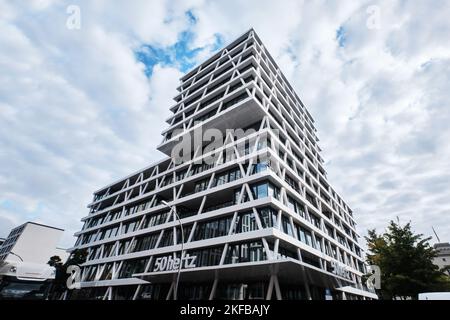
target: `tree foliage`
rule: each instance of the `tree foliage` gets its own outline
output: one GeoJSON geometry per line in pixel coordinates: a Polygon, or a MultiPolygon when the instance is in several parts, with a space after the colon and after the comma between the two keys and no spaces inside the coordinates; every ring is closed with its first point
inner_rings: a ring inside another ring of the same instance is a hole
{"type": "Polygon", "coordinates": [[[414,234],[411,228],[411,222],[403,226],[398,223],[391,221],[386,231],[382,234],[377,234],[375,230],[369,230],[366,239],[368,247],[367,260],[370,265],[376,265],[380,267],[381,271],[381,288],[378,293],[381,299],[405,298],[410,297],[415,300],[420,292],[444,291],[447,284],[444,280],[443,273],[439,271],[437,266],[433,264],[433,259],[436,255],[436,250],[428,244],[431,238],[423,238],[423,234],[414,234]]]}

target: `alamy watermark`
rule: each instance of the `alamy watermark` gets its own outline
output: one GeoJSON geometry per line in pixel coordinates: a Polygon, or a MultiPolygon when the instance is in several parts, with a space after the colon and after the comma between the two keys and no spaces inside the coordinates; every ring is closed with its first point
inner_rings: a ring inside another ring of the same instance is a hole
{"type": "Polygon", "coordinates": [[[67,29],[72,30],[77,30],[81,29],[81,8],[77,5],[70,5],[66,7],[66,12],[68,15],[66,22],[66,25],[67,29]]]}
{"type": "Polygon", "coordinates": [[[381,29],[381,9],[379,6],[375,5],[370,5],[372,6],[367,7],[366,12],[368,16],[366,22],[366,27],[370,30],[377,30],[381,29]]]}
{"type": "MultiPolygon", "coordinates": [[[[172,132],[172,137],[174,137],[174,145],[171,152],[171,157],[175,164],[178,165],[193,160],[193,164],[200,164],[215,165],[221,156],[223,160],[237,160],[236,150],[240,157],[269,146],[277,155],[279,150],[279,131],[276,129],[270,129],[271,135],[268,131],[260,132],[255,128],[243,129],[240,128],[220,130],[216,128],[209,128],[204,131],[202,127],[198,127],[191,132],[186,132],[182,129],[177,129],[172,132]]],[[[266,157],[266,155],[262,155],[259,157],[266,157]]]]}
{"type": "Polygon", "coordinates": [[[69,290],[75,289],[79,289],[82,287],[80,286],[81,280],[81,268],[77,265],[68,265],[66,273],[70,275],[66,281],[66,285],[69,290]]]}
{"type": "Polygon", "coordinates": [[[367,287],[371,289],[381,289],[381,270],[379,266],[375,265],[369,265],[368,268],[369,273],[371,274],[368,278],[366,282],[367,287]]]}

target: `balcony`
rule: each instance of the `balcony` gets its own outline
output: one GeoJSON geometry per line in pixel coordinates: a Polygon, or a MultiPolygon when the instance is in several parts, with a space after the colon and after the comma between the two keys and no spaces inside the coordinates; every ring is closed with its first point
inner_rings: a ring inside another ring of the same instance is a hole
{"type": "MultiPolygon", "coordinates": [[[[174,136],[160,144],[157,149],[170,157],[172,149],[186,136],[190,135],[191,141],[194,141],[194,130],[201,127],[203,132],[209,129],[218,129],[224,133],[228,129],[244,128],[251,124],[256,122],[264,117],[265,113],[262,107],[260,107],[252,97],[248,97],[243,100],[237,102],[233,105],[226,107],[225,103],[219,113],[207,117],[200,123],[187,130],[181,134],[174,136]]],[[[191,151],[194,151],[194,146],[192,142],[191,151]]],[[[209,115],[208,111],[205,115],[209,115]]],[[[236,94],[242,93],[241,91],[236,94]]]]}

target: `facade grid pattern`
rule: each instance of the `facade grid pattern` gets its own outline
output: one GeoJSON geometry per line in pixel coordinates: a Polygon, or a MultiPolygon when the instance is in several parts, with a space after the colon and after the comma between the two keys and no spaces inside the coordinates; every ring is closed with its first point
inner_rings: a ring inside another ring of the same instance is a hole
{"type": "Polygon", "coordinates": [[[194,299],[273,299],[323,299],[329,292],[337,298],[369,298],[375,296],[362,285],[362,276],[366,271],[352,210],[329,184],[323,164],[313,119],[252,28],[219,52],[182,77],[171,115],[167,120],[169,127],[162,133],[163,139],[158,149],[168,157],[95,192],[81,231],[76,233],[77,239],[73,249],[87,249],[87,260],[82,266],[81,285],[87,297],[105,299],[170,299],[174,297],[175,276],[177,261],[182,264],[179,298],[194,299]],[[195,144],[189,151],[189,157],[180,161],[173,152],[181,138],[194,136],[197,129],[216,129],[224,134],[223,144],[211,151],[205,143],[195,144]],[[177,213],[184,227],[184,252],[181,258],[181,233],[177,213]],[[243,135],[237,136],[227,129],[242,129],[243,135]],[[195,261],[190,267],[189,260],[195,261]]]}

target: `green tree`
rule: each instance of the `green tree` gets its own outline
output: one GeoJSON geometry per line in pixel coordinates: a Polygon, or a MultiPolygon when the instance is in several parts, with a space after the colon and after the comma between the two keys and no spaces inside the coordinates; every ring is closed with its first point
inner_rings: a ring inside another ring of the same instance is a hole
{"type": "Polygon", "coordinates": [[[411,229],[411,222],[403,226],[398,223],[391,221],[385,233],[378,235],[375,230],[369,230],[366,239],[368,247],[367,262],[371,265],[376,265],[380,267],[381,271],[381,288],[378,293],[381,299],[405,298],[410,297],[416,300],[419,293],[423,292],[442,291],[447,285],[443,279],[443,274],[433,262],[436,252],[429,242],[432,237],[424,239],[422,234],[414,234],[411,229]]]}
{"type": "Polygon", "coordinates": [[[79,266],[85,262],[87,257],[87,250],[83,249],[77,249],[72,252],[70,256],[66,262],[66,266],[73,265],[77,265],[79,266]]]}
{"type": "Polygon", "coordinates": [[[55,255],[55,256],[50,257],[50,260],[46,263],[49,265],[56,268],[57,267],[61,266],[63,264],[61,258],[59,256],[55,255]]]}

